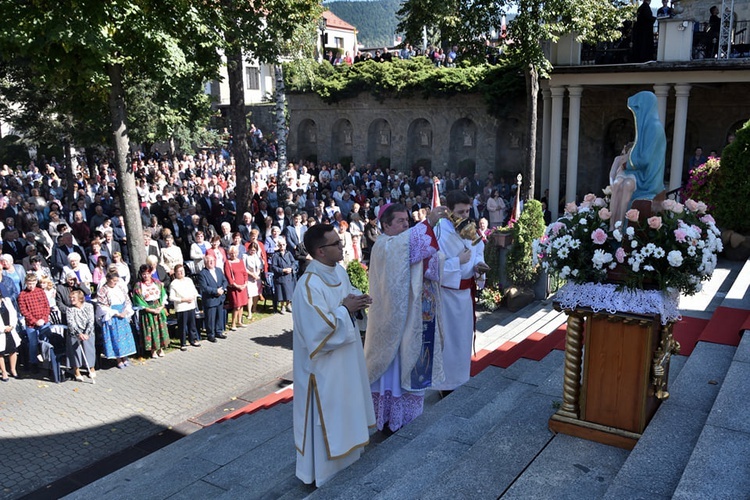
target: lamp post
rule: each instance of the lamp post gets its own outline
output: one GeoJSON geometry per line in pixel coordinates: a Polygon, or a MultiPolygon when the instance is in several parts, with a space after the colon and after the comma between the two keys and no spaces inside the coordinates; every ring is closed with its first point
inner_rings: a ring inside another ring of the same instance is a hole
{"type": "Polygon", "coordinates": [[[320,54],[320,62],[324,61],[325,53],[325,47],[327,39],[326,28],[327,30],[327,22],[325,17],[321,17],[318,22],[318,28],[320,32],[320,42],[321,40],[319,56],[320,54]]]}

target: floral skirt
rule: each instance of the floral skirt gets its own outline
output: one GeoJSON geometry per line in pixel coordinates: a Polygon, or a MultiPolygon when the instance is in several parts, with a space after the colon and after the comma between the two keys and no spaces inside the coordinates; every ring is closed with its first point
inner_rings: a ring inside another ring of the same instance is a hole
{"type": "MultiPolygon", "coordinates": [[[[159,314],[154,314],[141,310],[139,319],[144,338],[144,347],[146,352],[168,347],[170,342],[166,313],[163,309],[159,314]]],[[[156,307],[156,305],[149,305],[149,307],[156,307]]]]}

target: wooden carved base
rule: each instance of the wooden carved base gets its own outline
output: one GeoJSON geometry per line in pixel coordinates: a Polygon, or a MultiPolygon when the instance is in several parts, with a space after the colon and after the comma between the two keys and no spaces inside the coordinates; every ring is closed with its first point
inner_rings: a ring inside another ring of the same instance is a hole
{"type": "Polygon", "coordinates": [[[557,413],[550,418],[549,427],[553,431],[628,449],[632,448],[663,400],[670,396],[667,389],[670,357],[680,349],[672,336],[672,325],[661,326],[660,317],[620,313],[614,315],[597,313],[583,307],[569,312],[566,335],[563,401],[557,413]]]}

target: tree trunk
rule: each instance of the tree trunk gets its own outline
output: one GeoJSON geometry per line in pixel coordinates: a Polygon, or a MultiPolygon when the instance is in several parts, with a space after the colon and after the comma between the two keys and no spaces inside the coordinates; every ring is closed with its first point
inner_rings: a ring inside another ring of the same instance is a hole
{"type": "Polygon", "coordinates": [[[277,153],[277,192],[279,205],[283,206],[286,197],[287,185],[281,180],[285,179],[285,175],[287,164],[287,140],[288,132],[286,116],[286,100],[283,71],[283,67],[279,63],[274,66],[276,91],[275,97],[276,103],[275,109],[276,117],[277,153]]]}
{"type": "Polygon", "coordinates": [[[236,217],[239,224],[242,220],[242,214],[251,210],[252,190],[249,160],[249,153],[247,139],[247,122],[245,109],[243,67],[243,56],[241,47],[227,36],[227,41],[232,48],[227,54],[227,65],[230,103],[228,111],[232,140],[232,151],[235,161],[236,183],[236,200],[237,206],[236,217]]]}
{"type": "Polygon", "coordinates": [[[129,141],[127,133],[126,116],[124,93],[122,82],[122,67],[118,65],[110,65],[108,69],[110,84],[109,100],[115,156],[115,167],[118,179],[117,188],[121,203],[127,237],[127,246],[130,258],[131,275],[134,279],[138,278],[137,270],[141,265],[146,263],[146,254],[143,242],[143,231],[134,173],[128,164],[129,141]]]}
{"type": "Polygon", "coordinates": [[[537,111],[539,87],[538,74],[538,70],[533,64],[529,64],[526,72],[527,94],[527,139],[526,162],[526,173],[527,199],[534,199],[535,183],[536,149],[537,143],[537,111]]]}
{"type": "Polygon", "coordinates": [[[93,147],[88,147],[85,149],[86,161],[87,167],[89,171],[89,175],[93,178],[96,176],[97,168],[95,160],[94,151],[93,147]]]}
{"type": "Polygon", "coordinates": [[[66,188],[65,193],[66,199],[62,200],[68,207],[73,202],[76,189],[76,176],[73,170],[70,141],[64,139],[63,144],[63,161],[65,165],[66,188]]]}

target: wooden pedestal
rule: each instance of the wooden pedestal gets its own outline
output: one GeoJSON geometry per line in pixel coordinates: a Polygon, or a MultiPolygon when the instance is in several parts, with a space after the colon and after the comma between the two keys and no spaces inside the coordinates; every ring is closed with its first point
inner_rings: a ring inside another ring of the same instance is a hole
{"type": "Polygon", "coordinates": [[[623,448],[632,449],[663,400],[668,397],[667,387],[670,355],[680,347],[671,336],[672,325],[662,326],[659,316],[644,316],[620,313],[614,315],[594,313],[586,309],[578,309],[570,312],[566,337],[566,353],[563,404],[558,412],[550,418],[549,425],[551,430],[623,448]],[[585,339],[581,353],[581,335],[585,339]]]}

